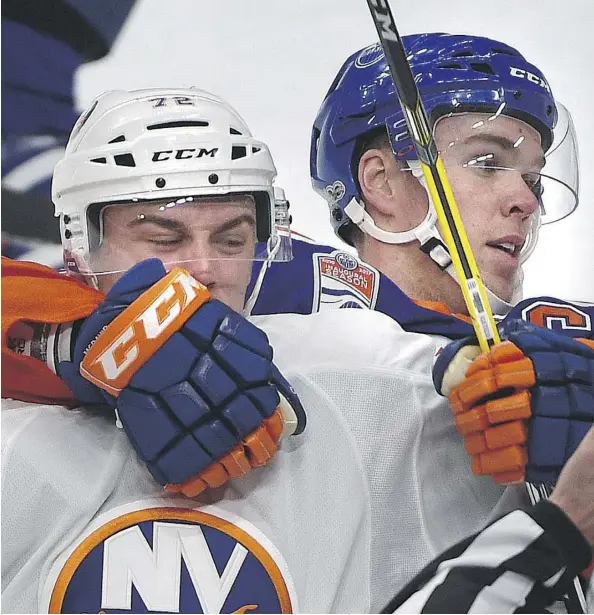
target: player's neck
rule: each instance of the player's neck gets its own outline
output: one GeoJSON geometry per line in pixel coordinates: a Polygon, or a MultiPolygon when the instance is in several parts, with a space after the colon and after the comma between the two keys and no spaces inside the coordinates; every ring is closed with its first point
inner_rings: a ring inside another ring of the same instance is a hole
{"type": "Polygon", "coordinates": [[[389,278],[406,294],[413,300],[421,302],[435,302],[443,304],[454,314],[468,314],[463,296],[458,284],[447,273],[440,270],[430,258],[419,249],[418,243],[412,242],[408,244],[394,245],[385,244],[376,240],[372,237],[366,236],[359,249],[359,255],[364,261],[373,266],[389,278]]]}

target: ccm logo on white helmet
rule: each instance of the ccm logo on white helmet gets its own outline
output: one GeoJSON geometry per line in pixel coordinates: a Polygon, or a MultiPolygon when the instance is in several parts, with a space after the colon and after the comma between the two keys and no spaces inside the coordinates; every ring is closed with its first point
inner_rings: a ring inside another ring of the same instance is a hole
{"type": "Polygon", "coordinates": [[[153,162],[169,160],[173,158],[178,160],[196,158],[201,158],[207,156],[213,158],[216,156],[219,148],[215,147],[210,149],[204,148],[187,148],[175,150],[169,150],[157,151],[153,153],[152,160],[153,162]]]}
{"type": "Polygon", "coordinates": [[[515,67],[510,67],[510,75],[518,78],[525,79],[544,88],[550,92],[550,88],[547,82],[542,78],[526,70],[515,67]]]}

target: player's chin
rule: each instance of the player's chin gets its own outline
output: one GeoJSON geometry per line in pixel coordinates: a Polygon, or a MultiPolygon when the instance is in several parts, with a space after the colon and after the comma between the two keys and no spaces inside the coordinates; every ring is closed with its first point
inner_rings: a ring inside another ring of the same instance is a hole
{"type": "Polygon", "coordinates": [[[218,283],[214,283],[207,286],[208,290],[210,291],[213,298],[217,299],[235,311],[240,313],[243,311],[245,303],[245,291],[243,287],[239,288],[223,285],[218,283]]]}
{"type": "Polygon", "coordinates": [[[510,302],[513,296],[515,287],[515,280],[517,271],[510,274],[501,274],[489,273],[483,275],[483,281],[492,293],[493,292],[500,299],[506,302],[510,302]]]}
{"type": "Polygon", "coordinates": [[[488,258],[482,258],[483,263],[479,262],[479,269],[484,282],[491,291],[504,301],[509,302],[513,295],[519,270],[521,266],[519,255],[510,255],[493,248],[486,248],[489,251],[488,258]]]}

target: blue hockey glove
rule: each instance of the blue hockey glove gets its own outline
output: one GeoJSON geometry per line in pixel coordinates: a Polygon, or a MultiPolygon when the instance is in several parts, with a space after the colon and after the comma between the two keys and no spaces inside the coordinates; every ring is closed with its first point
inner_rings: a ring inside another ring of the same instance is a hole
{"type": "Polygon", "coordinates": [[[554,483],[563,467],[594,422],[594,342],[586,339],[577,340],[548,329],[535,326],[522,320],[508,320],[499,325],[503,342],[482,355],[473,337],[451,343],[442,350],[435,363],[433,377],[437,391],[449,398],[456,425],[463,437],[467,452],[471,455],[473,472],[480,475],[492,475],[498,482],[511,483],[526,481],[536,483],[554,483]]]}
{"type": "Polygon", "coordinates": [[[167,274],[160,260],[148,259],[131,268],[112,288],[95,312],[84,321],[77,334],[72,361],[60,362],[59,373],[82,403],[102,403],[116,409],[120,421],[135,449],[157,481],[171,491],[179,491],[191,497],[210,487],[217,487],[257,466],[264,465],[276,453],[281,436],[302,433],[305,426],[305,414],[297,395],[272,362],[273,353],[265,333],[219,301],[210,298],[209,292],[184,270],[176,268],[167,274]]]}

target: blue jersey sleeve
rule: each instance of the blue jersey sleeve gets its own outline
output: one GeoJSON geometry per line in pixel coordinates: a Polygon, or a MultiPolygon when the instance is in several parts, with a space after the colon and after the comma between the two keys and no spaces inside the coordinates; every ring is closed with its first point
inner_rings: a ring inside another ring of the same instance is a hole
{"type": "MultiPolygon", "coordinates": [[[[365,263],[348,251],[293,238],[293,260],[287,263],[272,263],[263,273],[261,262],[255,265],[248,295],[248,312],[254,315],[281,313],[307,314],[329,309],[359,308],[377,310],[396,320],[405,330],[424,334],[439,335],[452,339],[459,339],[473,334],[472,325],[452,315],[440,313],[423,307],[414,302],[393,282],[373,267],[365,263]]],[[[506,318],[520,318],[574,337],[594,338],[592,323],[594,316],[594,305],[572,303],[550,297],[538,297],[522,301],[512,309],[506,318]]]]}
{"type": "Polygon", "coordinates": [[[254,315],[278,313],[290,313],[307,314],[324,310],[353,308],[377,310],[389,316],[401,324],[405,330],[446,336],[455,339],[472,334],[472,327],[453,316],[436,312],[418,305],[402,292],[396,284],[373,267],[364,262],[348,251],[293,238],[293,260],[289,262],[272,263],[263,273],[263,263],[256,263],[248,293],[247,312],[254,315]]]}
{"type": "Polygon", "coordinates": [[[520,318],[536,325],[545,327],[574,338],[594,339],[592,324],[594,317],[594,304],[588,304],[574,303],[546,296],[522,300],[510,312],[506,318],[520,318]]]}

